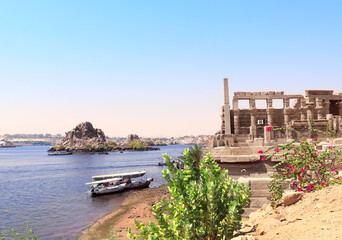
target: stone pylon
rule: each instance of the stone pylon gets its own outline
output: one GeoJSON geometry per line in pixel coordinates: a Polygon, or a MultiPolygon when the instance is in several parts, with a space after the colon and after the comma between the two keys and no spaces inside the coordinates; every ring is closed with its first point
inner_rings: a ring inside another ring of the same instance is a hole
{"type": "Polygon", "coordinates": [[[224,112],[225,130],[225,134],[231,134],[231,129],[230,112],[229,94],[229,91],[228,78],[225,78],[223,79],[224,83],[224,112]]]}

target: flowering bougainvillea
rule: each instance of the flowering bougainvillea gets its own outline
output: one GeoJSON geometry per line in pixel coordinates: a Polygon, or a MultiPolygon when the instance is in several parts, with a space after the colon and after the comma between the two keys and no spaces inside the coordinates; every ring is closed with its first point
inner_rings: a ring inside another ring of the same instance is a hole
{"type": "MultiPolygon", "coordinates": [[[[267,149],[264,153],[270,152],[270,156],[264,156],[260,159],[263,161],[273,157],[276,159],[283,158],[285,159],[274,167],[277,169],[272,176],[271,184],[269,187],[270,195],[269,199],[273,207],[277,206],[284,192],[284,185],[286,180],[291,182],[291,184],[296,191],[301,192],[309,192],[320,189],[334,183],[342,182],[342,178],[338,176],[337,166],[342,162],[341,156],[342,152],[334,147],[331,146],[324,150],[318,150],[317,147],[319,143],[317,138],[310,140],[306,138],[299,132],[291,128],[274,128],[270,127],[266,129],[270,131],[286,130],[295,131],[299,137],[288,144],[273,146],[267,149]]],[[[326,132],[313,128],[312,122],[307,128],[309,131],[321,134],[332,140],[336,133],[327,126],[326,132]]]]}

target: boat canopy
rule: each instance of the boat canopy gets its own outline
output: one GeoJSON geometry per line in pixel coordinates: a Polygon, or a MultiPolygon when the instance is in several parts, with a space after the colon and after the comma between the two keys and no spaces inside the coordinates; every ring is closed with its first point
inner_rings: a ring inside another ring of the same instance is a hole
{"type": "Polygon", "coordinates": [[[95,176],[92,177],[95,181],[118,177],[119,178],[124,178],[128,177],[133,178],[141,177],[141,176],[145,175],[146,171],[136,171],[138,172],[134,172],[120,173],[110,174],[95,176]]]}
{"type": "Polygon", "coordinates": [[[99,184],[107,182],[118,181],[122,180],[122,178],[110,178],[108,179],[97,181],[86,183],[86,185],[97,184],[99,184]]]}

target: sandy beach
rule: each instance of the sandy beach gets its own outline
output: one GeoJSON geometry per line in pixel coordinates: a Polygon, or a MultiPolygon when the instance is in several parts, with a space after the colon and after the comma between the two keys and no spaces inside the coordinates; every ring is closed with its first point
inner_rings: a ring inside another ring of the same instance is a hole
{"type": "Polygon", "coordinates": [[[123,202],[119,208],[100,219],[86,231],[84,231],[79,239],[81,240],[110,239],[128,239],[126,236],[126,228],[130,227],[134,233],[135,231],[135,220],[143,223],[147,223],[154,220],[152,212],[152,206],[162,198],[168,198],[168,191],[166,186],[162,186],[157,188],[150,188],[139,190],[131,191],[127,197],[123,202]]]}

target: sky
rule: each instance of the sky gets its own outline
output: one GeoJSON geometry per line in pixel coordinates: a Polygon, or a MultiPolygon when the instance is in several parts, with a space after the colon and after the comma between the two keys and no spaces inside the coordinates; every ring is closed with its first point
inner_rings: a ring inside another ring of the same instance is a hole
{"type": "Polygon", "coordinates": [[[111,137],[127,136],[131,132],[143,137],[174,137],[188,135],[213,134],[220,129],[221,122],[220,113],[223,102],[223,78],[229,78],[230,98],[237,91],[283,91],[287,94],[304,94],[306,89],[330,89],[342,93],[342,1],[293,0],[283,1],[250,0],[232,1],[180,1],[176,0],[154,1],[116,1],[108,0],[96,1],[86,0],[78,1],[0,0],[0,134],[29,133],[65,133],[81,122],[88,121],[111,137]]]}

